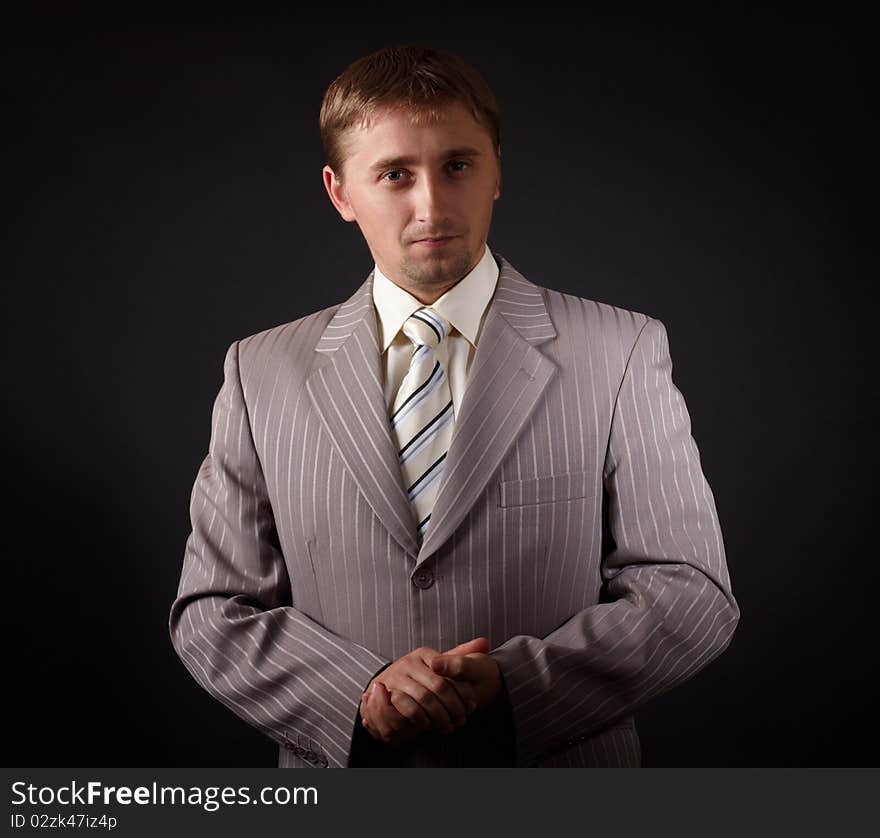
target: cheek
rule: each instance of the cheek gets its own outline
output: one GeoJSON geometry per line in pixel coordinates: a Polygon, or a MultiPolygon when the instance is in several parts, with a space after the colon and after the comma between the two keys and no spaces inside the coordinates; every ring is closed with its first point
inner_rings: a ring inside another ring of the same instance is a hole
{"type": "Polygon", "coordinates": [[[481,181],[479,185],[475,185],[474,189],[469,191],[467,198],[467,205],[470,210],[470,214],[472,218],[484,219],[491,215],[494,205],[495,181],[481,181]]]}
{"type": "Polygon", "coordinates": [[[366,224],[377,236],[387,240],[394,239],[403,225],[403,219],[405,215],[405,210],[400,201],[394,201],[387,199],[375,198],[363,207],[363,216],[366,220],[366,224]]]}
{"type": "Polygon", "coordinates": [[[358,216],[361,229],[371,240],[385,242],[392,241],[395,235],[396,225],[394,220],[387,209],[372,205],[367,207],[362,206],[358,216]]]}
{"type": "Polygon", "coordinates": [[[473,234],[478,235],[489,222],[491,220],[494,203],[492,200],[487,201],[484,194],[480,194],[479,200],[475,200],[468,216],[473,234]]]}

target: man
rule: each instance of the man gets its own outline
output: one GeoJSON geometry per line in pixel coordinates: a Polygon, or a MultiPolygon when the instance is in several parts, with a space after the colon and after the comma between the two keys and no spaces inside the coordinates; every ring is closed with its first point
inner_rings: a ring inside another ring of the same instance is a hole
{"type": "Polygon", "coordinates": [[[207,691],[280,745],[279,766],[640,765],[634,709],[693,675],[726,648],[738,622],[713,495],[702,472],[685,402],[673,383],[666,329],[658,319],[535,285],[486,244],[494,205],[502,190],[497,102],[481,77],[458,57],[418,46],[381,50],[354,63],[328,88],[321,111],[325,189],[341,217],[359,226],[376,265],[347,301],[232,343],[226,353],[223,384],[214,406],[210,447],[193,486],[190,537],[168,627],[174,647],[193,676],[207,691]]]}

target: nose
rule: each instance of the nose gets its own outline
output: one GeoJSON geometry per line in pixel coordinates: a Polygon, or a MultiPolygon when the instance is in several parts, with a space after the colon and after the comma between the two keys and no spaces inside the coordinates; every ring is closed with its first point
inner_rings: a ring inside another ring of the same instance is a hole
{"type": "Polygon", "coordinates": [[[444,212],[444,186],[442,180],[442,174],[433,173],[423,173],[420,177],[413,193],[415,204],[414,208],[416,220],[421,223],[431,225],[443,220],[444,212]]]}

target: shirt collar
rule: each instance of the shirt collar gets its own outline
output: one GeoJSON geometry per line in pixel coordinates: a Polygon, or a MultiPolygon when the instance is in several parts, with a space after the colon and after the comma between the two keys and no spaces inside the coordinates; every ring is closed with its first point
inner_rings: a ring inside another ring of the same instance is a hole
{"type": "MultiPolygon", "coordinates": [[[[486,244],[482,257],[471,271],[430,306],[441,315],[475,347],[484,313],[494,293],[500,269],[486,244]]],[[[374,268],[373,299],[377,314],[380,344],[383,353],[392,342],[406,320],[424,304],[383,274],[376,264],[374,268]]]]}

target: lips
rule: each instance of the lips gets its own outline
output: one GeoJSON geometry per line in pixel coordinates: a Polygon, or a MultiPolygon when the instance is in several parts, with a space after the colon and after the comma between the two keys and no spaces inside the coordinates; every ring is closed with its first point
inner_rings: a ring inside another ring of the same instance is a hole
{"type": "Polygon", "coordinates": [[[427,238],[415,241],[414,244],[426,248],[439,248],[443,247],[451,241],[458,237],[456,236],[444,236],[446,237],[432,238],[427,238]]]}
{"type": "Polygon", "coordinates": [[[425,249],[440,249],[445,247],[449,242],[453,241],[455,237],[450,236],[437,239],[424,239],[416,241],[415,244],[425,249]]]}

